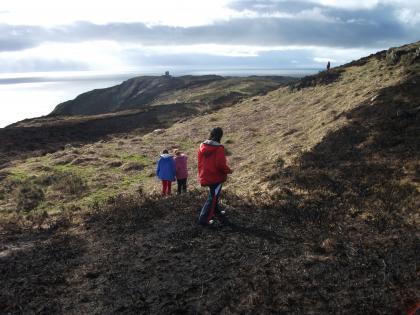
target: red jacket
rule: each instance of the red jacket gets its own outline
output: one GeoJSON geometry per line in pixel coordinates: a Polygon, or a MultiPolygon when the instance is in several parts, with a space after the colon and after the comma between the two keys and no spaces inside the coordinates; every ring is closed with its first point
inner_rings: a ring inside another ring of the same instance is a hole
{"type": "Polygon", "coordinates": [[[227,166],[226,162],[226,158],[224,148],[219,142],[208,140],[202,143],[198,151],[198,175],[201,186],[206,186],[220,183],[226,181],[228,174],[232,173],[231,169],[227,166]]]}

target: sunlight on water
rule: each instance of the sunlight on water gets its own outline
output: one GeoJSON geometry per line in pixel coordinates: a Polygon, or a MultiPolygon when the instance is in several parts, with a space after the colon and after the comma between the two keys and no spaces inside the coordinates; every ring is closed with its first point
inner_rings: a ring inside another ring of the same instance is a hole
{"type": "Polygon", "coordinates": [[[122,81],[95,81],[65,81],[53,82],[31,83],[7,84],[0,85],[0,127],[4,127],[15,122],[28,118],[32,118],[49,114],[57,104],[74,98],[81,93],[94,89],[112,86],[120,83],[122,81]]]}

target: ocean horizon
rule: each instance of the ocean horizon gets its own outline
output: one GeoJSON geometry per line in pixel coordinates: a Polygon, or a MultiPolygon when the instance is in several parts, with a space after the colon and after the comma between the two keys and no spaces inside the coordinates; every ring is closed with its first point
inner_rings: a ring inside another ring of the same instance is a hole
{"type": "Polygon", "coordinates": [[[22,120],[48,115],[58,104],[73,99],[79,95],[94,89],[106,88],[117,85],[128,79],[138,76],[157,75],[162,75],[168,70],[172,76],[193,75],[201,75],[212,74],[226,76],[275,76],[273,75],[300,77],[316,73],[322,70],[317,68],[225,68],[175,69],[160,67],[141,71],[103,72],[94,71],[62,72],[24,73],[6,73],[0,74],[0,129],[22,120]]]}

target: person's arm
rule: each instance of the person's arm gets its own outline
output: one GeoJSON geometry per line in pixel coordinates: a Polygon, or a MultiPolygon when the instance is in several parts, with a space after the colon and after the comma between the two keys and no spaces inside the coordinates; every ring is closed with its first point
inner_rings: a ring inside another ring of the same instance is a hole
{"type": "Polygon", "coordinates": [[[175,172],[178,173],[179,173],[180,169],[180,165],[179,160],[175,159],[174,158],[175,164],[175,172]]]}
{"type": "Polygon", "coordinates": [[[185,170],[187,174],[188,172],[188,156],[185,155],[185,170]]]}
{"type": "Polygon", "coordinates": [[[156,172],[156,176],[159,177],[160,166],[161,160],[160,158],[157,163],[156,172]]]}
{"type": "Polygon", "coordinates": [[[200,151],[200,148],[197,152],[197,160],[198,174],[200,174],[202,169],[202,155],[200,151]]]}
{"type": "Polygon", "coordinates": [[[174,176],[175,180],[176,178],[176,166],[174,158],[172,158],[172,169],[174,176]]]}
{"type": "Polygon", "coordinates": [[[225,174],[230,174],[233,172],[227,164],[224,147],[220,148],[222,149],[217,150],[216,164],[218,169],[225,174]]]}

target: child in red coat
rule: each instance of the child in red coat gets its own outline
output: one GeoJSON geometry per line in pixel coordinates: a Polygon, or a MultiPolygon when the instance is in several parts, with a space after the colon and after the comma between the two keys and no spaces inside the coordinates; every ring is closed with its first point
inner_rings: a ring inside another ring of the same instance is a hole
{"type": "Polygon", "coordinates": [[[219,207],[218,202],[220,198],[222,183],[226,181],[227,175],[232,173],[232,171],[227,164],[224,147],[220,143],[221,139],[223,135],[223,131],[219,126],[211,130],[209,139],[202,143],[198,151],[198,174],[201,186],[209,186],[209,196],[200,213],[198,222],[202,225],[212,224],[215,213],[219,215],[223,214],[219,207]]]}

